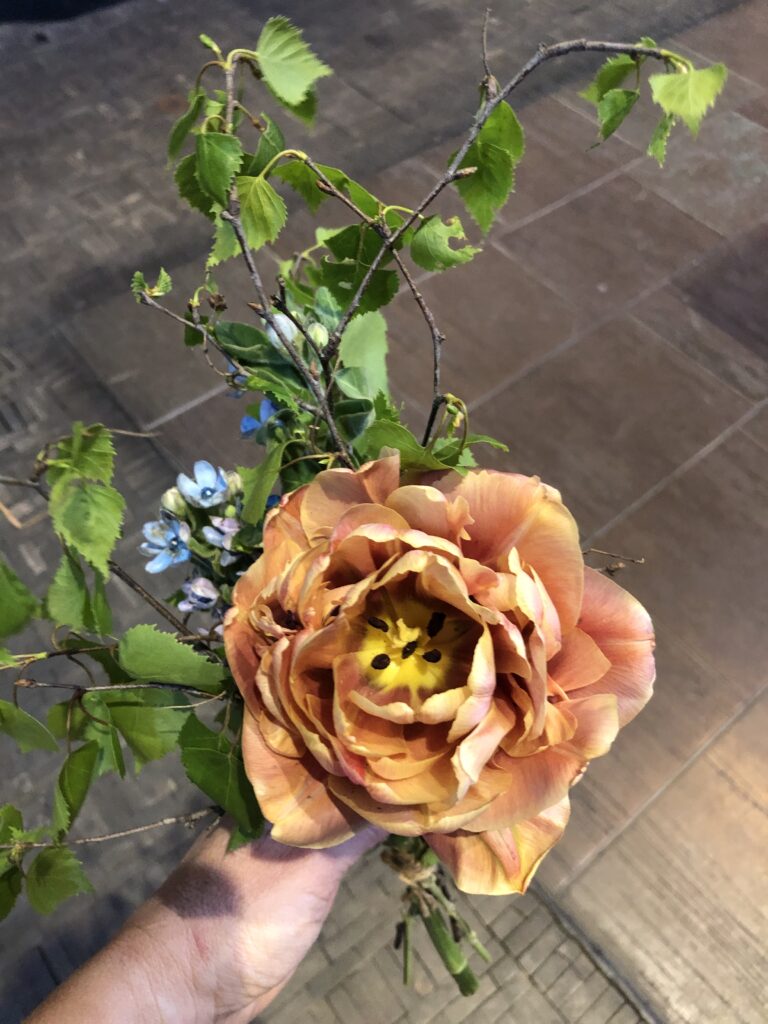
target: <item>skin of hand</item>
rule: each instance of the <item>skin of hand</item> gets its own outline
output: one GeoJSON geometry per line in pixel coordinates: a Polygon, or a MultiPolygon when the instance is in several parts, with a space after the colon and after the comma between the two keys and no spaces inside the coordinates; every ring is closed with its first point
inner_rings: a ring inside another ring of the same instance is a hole
{"type": "Polygon", "coordinates": [[[362,854],[384,839],[386,833],[369,827],[344,844],[325,850],[300,849],[279,844],[267,836],[227,854],[230,829],[221,825],[199,839],[159,890],[136,911],[110,943],[61,986],[26,1020],[29,1024],[246,1024],[278,994],[317,938],[344,875],[362,854]]]}

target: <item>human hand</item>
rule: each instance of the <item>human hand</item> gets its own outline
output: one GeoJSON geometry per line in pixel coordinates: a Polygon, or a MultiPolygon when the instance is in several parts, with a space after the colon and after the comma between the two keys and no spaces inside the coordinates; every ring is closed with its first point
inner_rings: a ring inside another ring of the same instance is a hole
{"type": "Polygon", "coordinates": [[[222,824],[199,839],[156,894],[140,907],[109,945],[67,982],[28,1019],[28,1024],[85,1024],[91,1020],[113,1024],[177,1024],[245,1024],[265,1007],[287,982],[316,939],[330,909],[342,877],[359,857],[383,839],[386,833],[370,827],[342,845],[325,850],[304,850],[276,843],[268,835],[231,853],[225,852],[231,831],[222,824]]]}

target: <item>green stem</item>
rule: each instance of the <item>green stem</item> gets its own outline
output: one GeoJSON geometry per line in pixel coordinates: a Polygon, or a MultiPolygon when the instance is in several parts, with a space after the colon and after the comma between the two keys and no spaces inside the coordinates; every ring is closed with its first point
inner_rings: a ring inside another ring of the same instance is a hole
{"type": "Polygon", "coordinates": [[[439,909],[436,908],[426,915],[422,915],[426,929],[434,946],[446,967],[454,979],[462,995],[467,996],[474,994],[479,986],[479,981],[467,962],[466,956],[459,945],[453,938],[442,914],[439,909]]]}

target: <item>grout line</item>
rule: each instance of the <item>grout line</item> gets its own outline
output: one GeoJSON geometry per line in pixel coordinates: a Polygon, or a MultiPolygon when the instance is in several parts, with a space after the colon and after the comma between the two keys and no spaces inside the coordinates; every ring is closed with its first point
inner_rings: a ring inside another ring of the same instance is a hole
{"type": "Polygon", "coordinates": [[[569,877],[553,894],[553,898],[559,899],[569,891],[588,868],[592,867],[609,849],[659,798],[665,794],[692,765],[714,745],[716,741],[754,707],[768,690],[768,684],[764,684],[753,696],[741,704],[733,714],[721,724],[705,742],[682,763],[677,771],[668,778],[661,787],[650,796],[621,826],[608,836],[578,863],[569,877]]]}
{"type": "Polygon", "coordinates": [[[768,405],[768,398],[763,398],[709,442],[660,480],[652,487],[585,539],[584,543],[588,548],[599,537],[646,505],[669,485],[681,477],[731,437],[768,405]]]}
{"type": "Polygon", "coordinates": [[[216,385],[216,386],[173,409],[152,421],[146,424],[143,424],[141,429],[148,432],[153,430],[167,423],[181,415],[193,409],[219,394],[225,393],[227,389],[224,385],[216,385]]]}

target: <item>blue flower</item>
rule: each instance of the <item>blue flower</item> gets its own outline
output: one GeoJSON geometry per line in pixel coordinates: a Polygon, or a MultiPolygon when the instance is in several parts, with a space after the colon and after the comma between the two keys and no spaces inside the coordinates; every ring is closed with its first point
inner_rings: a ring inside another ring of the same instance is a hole
{"type": "Polygon", "coordinates": [[[221,566],[225,567],[238,559],[239,555],[231,553],[231,547],[234,537],[242,527],[238,519],[213,516],[211,520],[211,525],[204,527],[202,532],[205,539],[209,544],[222,550],[220,560],[221,566]]]}
{"type": "Polygon", "coordinates": [[[219,598],[219,591],[211,581],[203,577],[197,577],[182,583],[182,590],[186,596],[177,606],[182,613],[188,613],[194,611],[211,611],[215,606],[219,598]]]}
{"type": "Polygon", "coordinates": [[[145,566],[146,571],[153,573],[162,572],[171,565],[187,561],[190,557],[188,542],[190,538],[190,529],[188,525],[169,516],[161,520],[145,523],[143,527],[145,542],[141,544],[140,549],[143,554],[152,559],[145,566]]]}
{"type": "Polygon", "coordinates": [[[221,504],[227,499],[229,492],[228,482],[222,468],[217,469],[209,462],[201,460],[194,463],[194,480],[182,473],[177,478],[177,487],[187,502],[195,507],[208,508],[221,504]]]}
{"type": "Polygon", "coordinates": [[[280,495],[277,494],[273,494],[267,497],[266,504],[266,509],[267,511],[273,508],[279,504],[281,499],[280,495]]]}
{"type": "Polygon", "coordinates": [[[247,414],[243,416],[240,426],[240,433],[243,438],[250,438],[256,436],[258,432],[265,428],[270,420],[279,414],[281,410],[268,399],[264,398],[260,404],[258,418],[247,414]]]}

